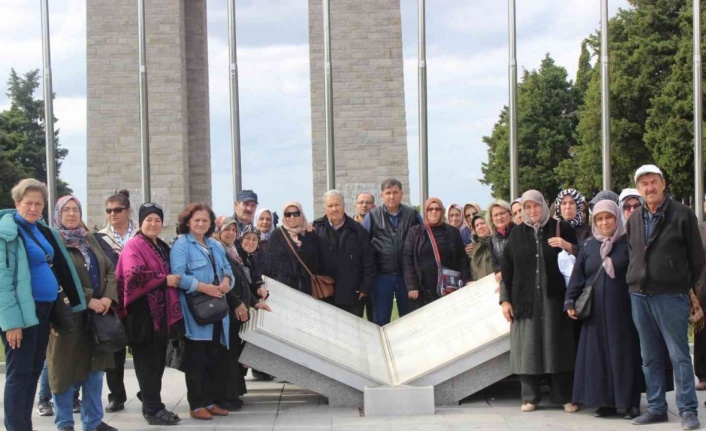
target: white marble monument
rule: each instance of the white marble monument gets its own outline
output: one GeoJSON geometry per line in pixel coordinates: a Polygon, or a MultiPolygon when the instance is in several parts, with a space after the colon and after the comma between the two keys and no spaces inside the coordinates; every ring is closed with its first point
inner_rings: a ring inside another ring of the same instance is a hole
{"type": "Polygon", "coordinates": [[[510,327],[503,317],[498,303],[497,284],[492,275],[459,290],[383,327],[373,324],[266,277],[266,287],[271,293],[267,301],[272,309],[272,313],[257,311],[241,330],[241,337],[248,343],[241,357],[241,362],[328,396],[331,404],[361,405],[364,388],[383,386],[435,386],[435,404],[451,404],[509,375],[508,356],[510,327]],[[336,400],[342,384],[358,391],[360,397],[346,389],[344,399],[336,400]],[[265,358],[270,353],[279,358],[265,358]],[[479,375],[474,369],[483,370],[479,375]]]}

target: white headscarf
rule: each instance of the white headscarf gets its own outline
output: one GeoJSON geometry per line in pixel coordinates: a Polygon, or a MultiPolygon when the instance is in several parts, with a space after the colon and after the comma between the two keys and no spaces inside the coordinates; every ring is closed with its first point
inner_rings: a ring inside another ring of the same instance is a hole
{"type": "Polygon", "coordinates": [[[522,214],[522,219],[525,224],[534,228],[536,232],[541,228],[546,225],[550,217],[547,204],[542,194],[536,190],[528,190],[522,194],[521,203],[523,209],[522,214]],[[524,204],[529,201],[534,202],[540,205],[542,209],[542,213],[538,223],[533,223],[528,214],[524,210],[524,204]]]}
{"type": "MultiPolygon", "coordinates": [[[[272,219],[273,216],[272,213],[268,208],[261,208],[256,211],[254,219],[254,223],[255,227],[259,230],[258,224],[260,216],[265,212],[269,212],[272,219]]],[[[274,220],[272,220],[272,224],[267,232],[260,232],[260,241],[264,241],[268,240],[271,234],[275,230],[274,224],[274,220]]]]}

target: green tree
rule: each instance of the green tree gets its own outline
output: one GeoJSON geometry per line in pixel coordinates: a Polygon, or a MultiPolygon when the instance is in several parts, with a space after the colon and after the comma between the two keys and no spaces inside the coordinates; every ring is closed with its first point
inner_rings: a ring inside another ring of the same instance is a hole
{"type": "MultiPolygon", "coordinates": [[[[34,98],[34,93],[39,88],[40,76],[38,69],[31,71],[20,77],[13,68],[9,77],[7,95],[11,102],[10,109],[0,113],[0,209],[14,206],[10,194],[11,189],[20,179],[32,177],[45,182],[47,178],[46,161],[44,100],[34,98]]],[[[57,177],[63,160],[69,151],[59,147],[58,138],[59,131],[55,130],[55,134],[57,177]]],[[[64,181],[57,179],[57,195],[70,194],[71,190],[64,181]]]]}
{"type": "MultiPolygon", "coordinates": [[[[682,13],[681,22],[681,38],[670,77],[664,86],[660,95],[653,99],[652,106],[648,111],[644,140],[656,164],[662,169],[669,181],[669,191],[676,199],[689,199],[694,193],[694,166],[693,129],[694,125],[693,106],[693,29],[692,22],[694,13],[689,3],[682,13]]],[[[702,51],[702,57],[706,52],[702,51]]]]}
{"type": "MultiPolygon", "coordinates": [[[[560,161],[569,157],[569,148],[575,144],[574,135],[577,120],[575,114],[578,107],[578,93],[569,80],[567,72],[563,67],[557,66],[548,53],[543,60],[538,70],[524,71],[518,87],[518,144],[519,186],[520,190],[537,189],[550,199],[557,193],[560,185],[554,174],[554,169],[560,161]]],[[[490,136],[483,137],[483,142],[488,145],[488,163],[484,163],[482,167],[483,177],[480,182],[491,186],[493,197],[507,199],[514,198],[510,196],[509,172],[509,133],[508,110],[506,106],[501,112],[490,136]]]]}
{"type": "MultiPolygon", "coordinates": [[[[632,173],[640,164],[652,162],[652,154],[643,139],[648,112],[652,105],[652,99],[659,95],[664,85],[670,77],[681,35],[680,16],[687,3],[680,0],[631,0],[632,9],[620,10],[616,16],[610,20],[609,31],[611,127],[611,170],[613,181],[613,189],[618,190],[630,185],[632,173]]],[[[601,161],[601,101],[600,50],[599,35],[595,34],[584,41],[595,55],[596,60],[579,114],[580,121],[577,130],[577,145],[570,149],[571,158],[562,161],[556,169],[556,173],[563,186],[572,186],[589,196],[600,190],[602,182],[601,161]]]]}

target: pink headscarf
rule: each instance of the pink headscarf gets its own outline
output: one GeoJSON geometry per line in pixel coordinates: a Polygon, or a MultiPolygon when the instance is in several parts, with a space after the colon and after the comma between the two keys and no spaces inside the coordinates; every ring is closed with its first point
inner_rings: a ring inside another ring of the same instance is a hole
{"type": "Polygon", "coordinates": [[[592,232],[595,239],[601,242],[600,253],[603,260],[603,266],[607,275],[612,278],[615,278],[615,272],[612,260],[609,256],[612,249],[612,245],[625,233],[625,228],[620,217],[620,210],[617,204],[611,200],[601,200],[593,206],[593,214],[594,220],[596,215],[603,212],[609,213],[615,217],[616,223],[616,230],[609,236],[604,235],[599,232],[594,221],[592,226],[592,232]]]}
{"type": "Polygon", "coordinates": [[[295,227],[289,227],[285,219],[282,224],[282,228],[286,230],[290,237],[298,246],[301,245],[301,241],[299,240],[298,235],[308,230],[308,223],[300,203],[295,201],[289,201],[283,206],[283,210],[282,214],[285,218],[285,213],[288,207],[292,206],[296,207],[301,214],[299,218],[299,224],[295,227]]]}

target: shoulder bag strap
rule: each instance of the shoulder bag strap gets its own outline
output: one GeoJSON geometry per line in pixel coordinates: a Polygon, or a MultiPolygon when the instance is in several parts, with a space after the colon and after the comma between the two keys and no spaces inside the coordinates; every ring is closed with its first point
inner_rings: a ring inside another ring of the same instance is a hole
{"type": "Polygon", "coordinates": [[[436,262],[438,267],[437,284],[437,289],[439,289],[443,282],[443,267],[441,261],[440,255],[437,244],[432,231],[428,224],[424,224],[427,233],[430,239],[436,262]]]}
{"type": "Polygon", "coordinates": [[[18,223],[17,222],[17,226],[23,230],[32,240],[45,254],[45,258],[50,267],[53,269],[53,259],[52,259],[50,254],[45,250],[43,246],[36,237],[31,231],[26,229],[25,227],[18,223]]]}
{"type": "Polygon", "coordinates": [[[288,233],[284,227],[280,227],[282,233],[284,237],[285,241],[294,255],[305,270],[309,275],[310,277],[314,277],[314,274],[312,273],[293,247],[291,240],[288,233]]]}

